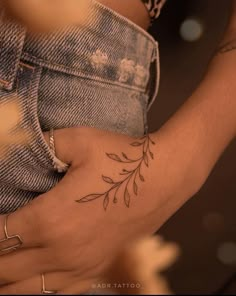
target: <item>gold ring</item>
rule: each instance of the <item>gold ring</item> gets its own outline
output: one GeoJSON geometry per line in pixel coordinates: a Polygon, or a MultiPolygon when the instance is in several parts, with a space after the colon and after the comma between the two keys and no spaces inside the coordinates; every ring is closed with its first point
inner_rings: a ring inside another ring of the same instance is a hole
{"type": "Polygon", "coordinates": [[[7,254],[16,250],[22,246],[23,242],[23,241],[20,236],[21,235],[9,235],[7,227],[7,223],[9,215],[6,215],[5,217],[4,228],[4,232],[5,238],[1,240],[0,241],[0,256],[3,255],[7,254]]]}
{"type": "Polygon", "coordinates": [[[56,290],[47,290],[46,287],[45,282],[45,278],[44,274],[41,274],[42,288],[42,289],[41,293],[45,295],[45,294],[49,295],[50,293],[50,295],[52,294],[56,294],[59,292],[56,290]]]}

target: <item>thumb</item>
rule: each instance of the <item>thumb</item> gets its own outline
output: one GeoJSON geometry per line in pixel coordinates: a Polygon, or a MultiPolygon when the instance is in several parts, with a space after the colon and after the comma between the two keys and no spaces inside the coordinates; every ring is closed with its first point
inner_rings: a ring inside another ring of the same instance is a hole
{"type": "Polygon", "coordinates": [[[64,129],[54,130],[52,135],[48,132],[43,133],[45,139],[47,143],[51,150],[54,150],[55,157],[54,160],[56,164],[60,167],[62,166],[62,168],[70,166],[79,166],[86,160],[86,156],[88,151],[88,147],[86,147],[86,143],[84,135],[82,135],[82,127],[76,128],[68,128],[64,129]],[[54,149],[51,147],[53,143],[54,149]],[[53,138],[53,142],[51,142],[52,140],[53,138]]]}

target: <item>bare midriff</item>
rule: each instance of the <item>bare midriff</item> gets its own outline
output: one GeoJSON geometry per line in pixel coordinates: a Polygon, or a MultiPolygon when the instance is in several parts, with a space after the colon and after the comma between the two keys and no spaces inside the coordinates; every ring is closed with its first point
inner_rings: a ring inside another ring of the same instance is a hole
{"type": "MultiPolygon", "coordinates": [[[[13,17],[25,25],[30,29],[34,31],[45,31],[54,30],[55,28],[71,24],[81,25],[84,20],[86,15],[86,11],[89,7],[87,0],[79,1],[57,0],[58,4],[57,6],[54,5],[54,1],[48,0],[35,1],[29,0],[8,0],[5,2],[0,1],[0,11],[2,2],[7,13],[11,17],[13,17]]],[[[148,12],[141,0],[97,0],[98,2],[120,14],[144,29],[147,29],[150,21],[148,12]]]]}
{"type": "Polygon", "coordinates": [[[123,0],[119,1],[115,0],[98,0],[100,3],[108,7],[127,18],[136,24],[144,29],[147,29],[149,25],[149,16],[147,10],[141,0],[123,0]]]}

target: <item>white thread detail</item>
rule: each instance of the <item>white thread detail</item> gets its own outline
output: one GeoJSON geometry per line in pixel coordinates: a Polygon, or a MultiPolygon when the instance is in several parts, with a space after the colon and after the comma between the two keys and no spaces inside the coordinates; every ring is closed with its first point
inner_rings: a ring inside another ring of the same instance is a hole
{"type": "Polygon", "coordinates": [[[127,81],[132,80],[136,86],[143,86],[145,87],[147,82],[149,78],[149,71],[139,64],[136,64],[134,60],[127,59],[123,59],[120,63],[119,72],[119,82],[124,83],[129,82],[127,81]]]}
{"type": "Polygon", "coordinates": [[[63,162],[54,155],[53,159],[53,163],[54,169],[60,173],[64,173],[68,171],[69,167],[69,165],[63,162]]]}
{"type": "Polygon", "coordinates": [[[91,59],[91,63],[93,67],[93,68],[98,69],[103,69],[105,65],[106,65],[108,61],[108,57],[106,53],[103,53],[101,50],[97,49],[99,50],[95,50],[97,51],[93,53],[90,59],[91,59]]]}
{"type": "Polygon", "coordinates": [[[123,82],[122,83],[126,82],[131,78],[132,78],[135,72],[135,62],[133,60],[123,59],[120,64],[119,71],[119,82],[123,82]]]}
{"type": "Polygon", "coordinates": [[[145,86],[149,78],[149,73],[144,67],[140,65],[136,65],[135,70],[136,70],[135,73],[134,83],[138,86],[145,86]]]}

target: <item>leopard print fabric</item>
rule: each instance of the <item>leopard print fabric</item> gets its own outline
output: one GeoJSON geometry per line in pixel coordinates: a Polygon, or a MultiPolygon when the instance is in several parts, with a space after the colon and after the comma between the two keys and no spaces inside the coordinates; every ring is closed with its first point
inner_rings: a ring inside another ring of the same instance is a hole
{"type": "Polygon", "coordinates": [[[154,20],[157,19],[160,13],[162,7],[166,1],[167,0],[141,0],[144,4],[148,11],[150,16],[151,23],[153,23],[154,20]]]}

